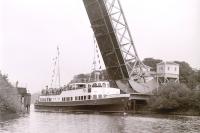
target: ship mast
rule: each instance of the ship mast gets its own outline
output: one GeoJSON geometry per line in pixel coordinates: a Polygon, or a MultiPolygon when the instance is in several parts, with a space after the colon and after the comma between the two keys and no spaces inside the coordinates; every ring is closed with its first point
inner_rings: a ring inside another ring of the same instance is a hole
{"type": "Polygon", "coordinates": [[[60,89],[60,68],[59,57],[60,53],[59,50],[59,46],[57,46],[57,55],[58,59],[57,57],[58,63],[58,86],[60,89]]]}
{"type": "Polygon", "coordinates": [[[94,42],[93,40],[94,44],[94,50],[93,65],[92,71],[93,72],[90,74],[89,81],[91,81],[92,73],[95,74],[94,75],[94,79],[92,80],[96,81],[99,81],[100,80],[99,75],[100,77],[100,72],[102,68],[101,66],[100,55],[98,50],[98,46],[94,35],[93,38],[94,42]]]}
{"type": "Polygon", "coordinates": [[[59,60],[60,62],[59,57],[60,55],[59,48],[57,45],[57,56],[54,58],[53,59],[54,63],[53,64],[54,66],[52,76],[50,87],[51,88],[52,88],[54,83],[56,88],[57,85],[57,77],[58,79],[58,86],[60,89],[60,64],[59,60]]]}

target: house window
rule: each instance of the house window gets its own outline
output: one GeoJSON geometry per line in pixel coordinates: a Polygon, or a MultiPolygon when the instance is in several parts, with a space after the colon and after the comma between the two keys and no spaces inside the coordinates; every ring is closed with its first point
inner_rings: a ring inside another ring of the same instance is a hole
{"type": "Polygon", "coordinates": [[[168,70],[170,70],[170,67],[168,67],[168,70]]]}
{"type": "Polygon", "coordinates": [[[174,70],[176,71],[177,69],[175,66],[174,70]]]}

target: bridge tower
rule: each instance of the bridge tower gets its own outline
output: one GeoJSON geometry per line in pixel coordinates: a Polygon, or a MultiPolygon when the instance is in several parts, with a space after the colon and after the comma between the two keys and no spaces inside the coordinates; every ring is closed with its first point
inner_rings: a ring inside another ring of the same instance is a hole
{"type": "Polygon", "coordinates": [[[140,92],[138,91],[143,90],[145,86],[142,87],[141,84],[136,84],[139,82],[145,82],[145,73],[149,70],[141,61],[138,56],[135,46],[133,42],[132,36],[122,9],[121,4],[119,0],[83,0],[89,19],[99,47],[104,63],[110,79],[114,80],[117,86],[126,93],[140,92]]]}

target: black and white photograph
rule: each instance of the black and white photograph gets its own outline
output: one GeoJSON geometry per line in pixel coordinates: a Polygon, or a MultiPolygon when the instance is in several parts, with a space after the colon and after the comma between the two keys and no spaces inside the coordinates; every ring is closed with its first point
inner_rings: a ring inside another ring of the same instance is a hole
{"type": "Polygon", "coordinates": [[[0,133],[200,133],[200,0],[0,0],[0,133]]]}

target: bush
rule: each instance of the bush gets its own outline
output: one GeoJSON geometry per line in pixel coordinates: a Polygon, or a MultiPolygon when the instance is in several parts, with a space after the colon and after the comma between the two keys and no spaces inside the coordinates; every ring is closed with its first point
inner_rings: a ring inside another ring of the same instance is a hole
{"type": "Polygon", "coordinates": [[[158,91],[155,91],[153,96],[151,97],[149,101],[149,106],[153,109],[151,110],[164,111],[168,111],[183,110],[187,110],[188,108],[192,108],[194,107],[193,100],[193,93],[186,85],[174,83],[169,83],[160,87],[159,87],[158,91]]]}

